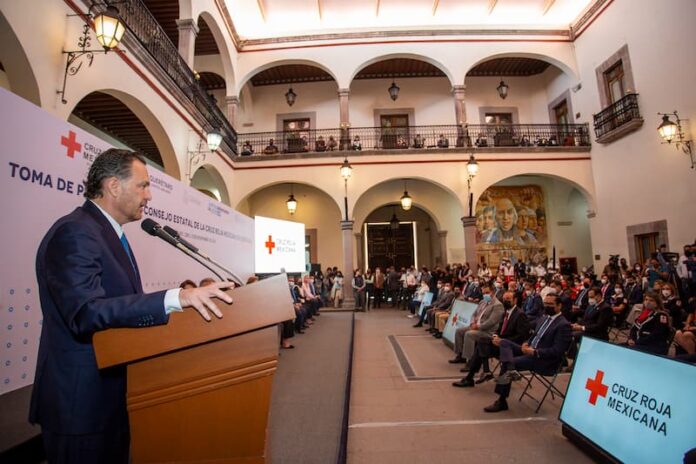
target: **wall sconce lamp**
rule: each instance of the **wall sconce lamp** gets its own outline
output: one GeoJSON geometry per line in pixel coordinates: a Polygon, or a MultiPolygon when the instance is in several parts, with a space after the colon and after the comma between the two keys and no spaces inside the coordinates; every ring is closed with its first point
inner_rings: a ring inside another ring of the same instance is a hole
{"type": "Polygon", "coordinates": [[[663,143],[671,144],[674,140],[676,149],[681,148],[683,152],[690,157],[691,164],[691,168],[694,169],[696,165],[692,149],[693,149],[693,144],[692,140],[686,140],[686,138],[681,125],[681,121],[676,110],[672,113],[657,113],[662,116],[662,122],[657,129],[659,134],[663,140],[663,143]],[[668,116],[674,116],[676,120],[676,123],[670,120],[668,116]]]}
{"type": "Polygon", "coordinates": [[[394,101],[396,101],[399,95],[400,87],[396,85],[394,81],[393,81],[391,85],[388,89],[389,94],[391,99],[394,101]]]}
{"type": "Polygon", "coordinates": [[[500,83],[497,88],[498,93],[501,99],[505,99],[508,95],[509,86],[501,79],[500,83]]]}
{"type": "Polygon", "coordinates": [[[294,90],[290,87],[288,91],[285,94],[286,101],[289,106],[293,106],[296,100],[297,96],[297,94],[293,91],[294,90]]]}
{"type": "Polygon", "coordinates": [[[213,152],[217,150],[221,144],[223,137],[219,130],[214,129],[207,133],[206,139],[209,150],[213,152]]]}
{"type": "Polygon", "coordinates": [[[406,182],[406,180],[404,180],[405,188],[403,196],[400,199],[401,206],[404,211],[409,211],[412,207],[413,200],[408,194],[406,182]]]}
{"type": "MultiPolygon", "coordinates": [[[[105,9],[96,15],[92,13],[93,8],[100,4],[92,3],[86,15],[87,18],[92,19],[97,40],[103,48],[102,50],[92,50],[88,48],[91,46],[90,23],[83,26],[83,32],[77,43],[79,50],[62,51],[67,56],[62,89],[56,92],[61,96],[61,102],[66,105],[65,93],[67,77],[76,75],[82,69],[82,64],[86,61],[88,67],[91,67],[94,57],[94,53],[104,52],[105,54],[116,47],[120,42],[126,30],[126,26],[120,16],[117,8],[112,4],[107,4],[105,9]]],[[[70,16],[80,16],[84,18],[84,15],[67,15],[70,16]]]]}

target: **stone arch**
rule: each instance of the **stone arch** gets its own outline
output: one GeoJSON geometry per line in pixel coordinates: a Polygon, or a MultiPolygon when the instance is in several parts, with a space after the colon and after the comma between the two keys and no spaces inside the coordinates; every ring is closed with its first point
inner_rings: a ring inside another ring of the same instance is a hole
{"type": "Polygon", "coordinates": [[[87,94],[94,92],[101,92],[112,96],[120,101],[130,109],[146,128],[156,144],[161,156],[165,173],[181,181],[181,171],[172,142],[166,130],[155,114],[141,101],[136,97],[123,91],[111,88],[112,89],[93,89],[88,93],[75,100],[75,105],[71,108],[70,113],[72,113],[75,107],[87,94]]]}
{"type": "Polygon", "coordinates": [[[487,61],[499,58],[514,57],[535,59],[547,62],[553,65],[575,80],[579,82],[579,75],[577,71],[574,67],[558,58],[546,54],[527,52],[509,51],[511,52],[503,52],[485,55],[482,53],[479,59],[475,60],[466,71],[464,75],[464,80],[471,69],[480,64],[487,61]]]}
{"type": "Polygon", "coordinates": [[[217,192],[219,195],[219,201],[229,206],[230,206],[230,202],[229,193],[223,177],[215,166],[206,163],[199,167],[195,172],[191,179],[190,186],[199,190],[207,190],[214,194],[217,192]]]}
{"type": "Polygon", "coordinates": [[[8,78],[10,86],[10,91],[31,102],[38,106],[41,106],[40,92],[36,77],[33,71],[24,49],[6,18],[0,10],[0,43],[2,43],[2,47],[0,47],[0,61],[8,78]]]}
{"type": "Polygon", "coordinates": [[[286,184],[301,185],[307,186],[317,190],[332,199],[332,202],[340,212],[342,207],[339,203],[337,203],[333,195],[316,185],[309,182],[298,181],[293,179],[287,179],[267,183],[259,186],[247,193],[234,205],[234,209],[239,211],[248,200],[257,193],[274,186],[286,184]]]}
{"type": "Polygon", "coordinates": [[[329,74],[333,79],[338,87],[338,80],[335,72],[326,65],[315,60],[303,59],[283,59],[281,60],[275,60],[256,67],[252,69],[238,81],[238,85],[236,95],[240,93],[243,88],[253,76],[261,72],[274,67],[286,65],[294,65],[296,64],[312,66],[321,69],[329,74]]]}
{"type": "Polygon", "coordinates": [[[196,19],[196,21],[203,19],[211,30],[216,43],[219,50],[224,72],[224,76],[226,84],[226,89],[227,95],[236,95],[236,92],[232,92],[235,88],[235,77],[234,70],[229,49],[225,40],[225,36],[219,26],[214,16],[210,13],[202,10],[196,19]]]}
{"type": "Polygon", "coordinates": [[[357,66],[350,76],[348,81],[350,86],[354,80],[355,77],[360,71],[368,66],[381,61],[398,58],[406,58],[426,62],[436,67],[445,73],[445,74],[453,87],[456,83],[456,79],[450,69],[441,62],[428,56],[412,53],[390,53],[392,54],[380,55],[372,58],[357,66]]]}

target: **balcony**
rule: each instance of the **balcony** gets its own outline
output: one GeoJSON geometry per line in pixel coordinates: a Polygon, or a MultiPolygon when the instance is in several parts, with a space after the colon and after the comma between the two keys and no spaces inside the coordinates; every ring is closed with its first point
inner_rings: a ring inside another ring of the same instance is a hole
{"type": "Polygon", "coordinates": [[[638,94],[627,94],[627,95],[602,111],[594,115],[594,128],[597,142],[604,144],[612,142],[627,135],[632,132],[637,131],[643,124],[643,119],[640,114],[638,103],[638,94]]]}
{"type": "Polygon", "coordinates": [[[544,124],[490,124],[486,125],[443,125],[396,127],[366,127],[321,129],[300,131],[239,133],[237,151],[241,156],[235,159],[257,160],[262,158],[279,159],[309,156],[342,156],[349,152],[372,152],[400,154],[405,152],[420,153],[430,151],[444,152],[451,151],[509,152],[590,151],[589,128],[587,124],[552,125],[544,124]]]}

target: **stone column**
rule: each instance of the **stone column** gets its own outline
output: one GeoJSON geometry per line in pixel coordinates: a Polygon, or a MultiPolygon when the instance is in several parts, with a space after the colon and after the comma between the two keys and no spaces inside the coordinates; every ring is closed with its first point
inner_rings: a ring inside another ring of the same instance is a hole
{"type": "Polygon", "coordinates": [[[439,231],[439,243],[440,263],[444,266],[448,263],[447,250],[447,231],[439,231]]]}
{"type": "Polygon", "coordinates": [[[353,276],[354,263],[353,258],[353,245],[354,241],[353,232],[353,221],[341,221],[343,252],[343,261],[342,270],[344,277],[344,295],[343,308],[348,309],[354,309],[355,305],[351,284],[353,276]]]}
{"type": "Polygon", "coordinates": [[[197,24],[193,19],[178,19],[176,22],[179,33],[179,38],[178,49],[180,54],[191,69],[194,69],[195,42],[199,30],[197,24]]]}
{"type": "Polygon", "coordinates": [[[341,131],[339,143],[339,150],[349,149],[351,145],[349,107],[349,103],[350,89],[339,89],[338,93],[339,99],[339,107],[340,125],[341,131]]]}
{"type": "Polygon", "coordinates": [[[476,256],[476,217],[465,217],[467,216],[461,218],[464,230],[465,260],[472,266],[472,270],[475,272],[478,267],[476,256]]]}
{"type": "Polygon", "coordinates": [[[355,255],[357,264],[356,267],[360,269],[364,272],[367,267],[367,263],[364,262],[364,258],[362,238],[362,233],[358,232],[354,232],[355,244],[355,255]]]}
{"type": "Polygon", "coordinates": [[[465,104],[465,85],[456,85],[452,87],[452,92],[454,99],[455,115],[455,119],[457,126],[457,138],[455,146],[458,147],[464,147],[471,146],[471,140],[468,131],[465,127],[467,122],[465,104]]]}
{"type": "Polygon", "coordinates": [[[226,96],[225,101],[227,108],[227,116],[229,122],[236,131],[237,129],[237,114],[239,106],[239,98],[236,96],[226,96]]]}

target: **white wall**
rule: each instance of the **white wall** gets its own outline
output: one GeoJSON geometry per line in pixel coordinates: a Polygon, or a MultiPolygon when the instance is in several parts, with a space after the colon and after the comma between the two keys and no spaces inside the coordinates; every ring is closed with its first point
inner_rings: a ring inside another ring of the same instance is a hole
{"type": "Polygon", "coordinates": [[[694,23],[696,4],[693,0],[673,0],[667,3],[647,0],[615,0],[595,22],[574,43],[583,88],[574,96],[575,110],[588,117],[601,110],[595,68],[624,45],[628,46],[641,113],[646,122],[641,129],[608,145],[594,143],[592,149],[593,169],[597,198],[597,216],[591,220],[594,252],[601,255],[600,264],[605,263],[609,254],[629,255],[626,226],[660,220],[667,220],[670,249],[680,249],[686,243],[693,243],[696,233],[696,171],[692,170],[686,156],[672,146],[661,145],[656,129],[661,121],[656,113],[678,110],[682,118],[688,119],[692,135],[696,126],[696,93],[693,86],[696,81],[696,66],[691,45],[696,41],[694,23]]]}

